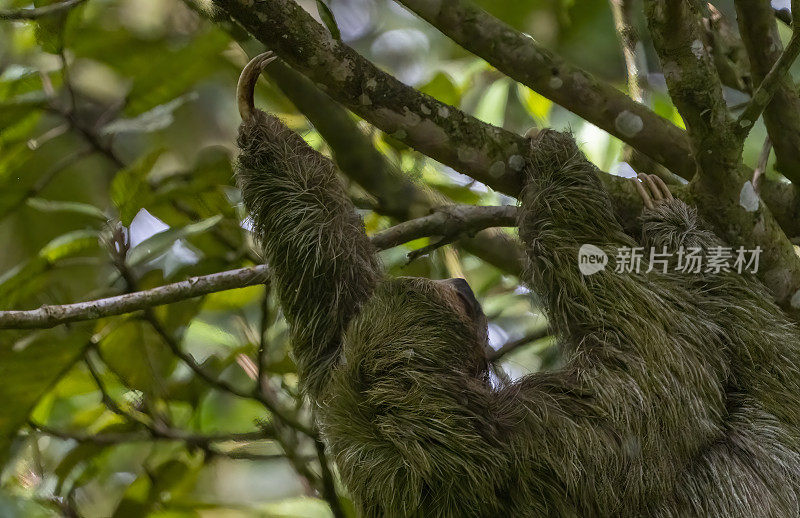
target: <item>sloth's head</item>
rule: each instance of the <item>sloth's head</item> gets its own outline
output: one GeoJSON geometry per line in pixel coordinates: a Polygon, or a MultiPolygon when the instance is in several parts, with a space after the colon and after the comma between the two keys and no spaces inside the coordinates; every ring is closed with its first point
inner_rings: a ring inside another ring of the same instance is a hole
{"type": "Polygon", "coordinates": [[[449,369],[461,368],[466,376],[482,376],[486,373],[487,320],[473,292],[464,279],[451,279],[439,281],[422,278],[402,277],[384,280],[377,288],[374,294],[350,323],[345,339],[349,348],[356,348],[360,357],[369,359],[371,351],[381,351],[381,358],[393,358],[396,362],[409,361],[430,366],[432,372],[445,367],[449,369]],[[385,355],[388,350],[397,354],[385,355]]]}
{"type": "MultiPolygon", "coordinates": [[[[459,278],[450,278],[452,279],[430,281],[445,305],[449,305],[452,310],[468,323],[468,327],[478,332],[480,340],[486,341],[487,337],[487,320],[484,314],[481,306],[474,293],[465,279],[459,278]]],[[[422,279],[423,283],[429,279],[422,279]]]]}

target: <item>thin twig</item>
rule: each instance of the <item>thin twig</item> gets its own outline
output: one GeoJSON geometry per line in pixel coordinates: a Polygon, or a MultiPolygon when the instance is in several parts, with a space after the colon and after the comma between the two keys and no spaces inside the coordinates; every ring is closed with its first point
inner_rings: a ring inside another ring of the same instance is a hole
{"type": "Polygon", "coordinates": [[[151,308],[144,309],[146,320],[161,337],[172,353],[188,366],[194,373],[209,385],[221,391],[246,399],[255,399],[278,419],[292,428],[311,437],[316,437],[318,432],[290,415],[273,401],[263,395],[261,391],[257,388],[251,391],[243,390],[227,382],[208,373],[196,362],[192,356],[181,349],[180,345],[156,318],[151,308]]]}
{"type": "Polygon", "coordinates": [[[22,206],[31,198],[38,196],[57,176],[77,163],[91,153],[91,149],[83,149],[62,158],[58,161],[46,172],[42,175],[23,197],[18,200],[14,205],[6,210],[6,212],[11,212],[16,210],[22,206]]]}
{"type": "Polygon", "coordinates": [[[321,492],[323,497],[328,503],[335,518],[345,518],[346,516],[340,502],[335,484],[335,480],[327,459],[325,445],[319,438],[314,441],[315,448],[320,465],[321,473],[322,490],[321,492]]]}
{"type": "Polygon", "coordinates": [[[526,345],[543,338],[547,337],[550,333],[548,327],[528,334],[518,339],[509,341],[496,350],[492,350],[487,353],[487,359],[491,362],[496,362],[500,360],[508,354],[526,345]]]}
{"type": "Polygon", "coordinates": [[[510,226],[516,226],[517,210],[516,206],[487,206],[455,205],[437,209],[430,215],[401,223],[379,233],[371,238],[373,244],[377,248],[382,250],[391,248],[410,241],[424,237],[439,236],[452,238],[462,234],[474,234],[489,227],[510,226]]]}
{"type": "Polygon", "coordinates": [[[35,20],[67,11],[85,2],[87,0],[65,0],[65,1],[49,5],[36,8],[24,9],[0,10],[0,20],[13,20],[17,21],[28,20],[35,20]]]}
{"type": "Polygon", "coordinates": [[[62,81],[68,95],[69,105],[69,113],[75,112],[77,105],[77,100],[74,88],[71,79],[71,74],[65,50],[62,48],[59,53],[59,58],[62,66],[61,70],[62,76],[62,81]]]}
{"type": "Polygon", "coordinates": [[[188,433],[171,429],[163,430],[157,435],[134,432],[106,433],[90,434],[79,431],[66,431],[53,428],[34,422],[29,422],[31,428],[48,435],[62,439],[71,440],[82,443],[90,443],[104,445],[110,445],[134,442],[147,442],[155,440],[172,441],[178,441],[197,446],[203,446],[223,442],[250,442],[271,439],[265,435],[263,431],[240,433],[216,434],[208,435],[188,433]]]}
{"type": "Polygon", "coordinates": [[[141,425],[151,431],[150,425],[140,420],[132,414],[126,411],[121,407],[117,403],[110,395],[105,386],[94,364],[89,355],[90,350],[96,350],[96,344],[90,341],[90,347],[84,352],[84,363],[100,392],[103,404],[112,412],[124,418],[141,425]]]}
{"type": "MultiPolygon", "coordinates": [[[[18,329],[47,328],[66,323],[119,315],[222,291],[263,284],[267,278],[267,267],[262,265],[196,277],[147,290],[137,291],[103,299],[64,305],[46,305],[34,310],[22,311],[0,311],[0,329],[18,329]]],[[[438,236],[451,240],[463,234],[470,234],[486,228],[500,226],[511,226],[515,224],[517,209],[513,206],[494,206],[486,207],[464,206],[453,206],[440,209],[434,214],[399,224],[375,235],[372,240],[377,249],[386,249],[421,237],[438,236]]]]}
{"type": "Polygon", "coordinates": [[[0,329],[18,329],[47,328],[66,323],[85,320],[91,320],[138,311],[147,308],[180,301],[219,291],[263,284],[267,275],[267,266],[262,265],[248,268],[244,268],[198,277],[193,277],[183,281],[150,289],[92,301],[63,305],[46,305],[34,310],[26,311],[0,311],[0,329]]]}
{"type": "Polygon", "coordinates": [[[270,325],[270,314],[269,310],[270,290],[270,285],[267,284],[262,298],[261,311],[261,317],[257,355],[257,369],[256,380],[259,387],[263,387],[266,382],[267,343],[267,336],[270,325]]]}
{"type": "Polygon", "coordinates": [[[633,0],[610,0],[616,29],[622,49],[627,72],[629,96],[634,100],[647,105],[647,63],[644,48],[640,43],[640,39],[634,23],[633,16],[634,11],[633,0]]]}

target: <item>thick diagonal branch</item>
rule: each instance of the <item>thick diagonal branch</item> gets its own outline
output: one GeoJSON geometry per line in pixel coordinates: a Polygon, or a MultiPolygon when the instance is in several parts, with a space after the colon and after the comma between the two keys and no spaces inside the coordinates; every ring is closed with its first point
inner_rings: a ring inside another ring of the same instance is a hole
{"type": "Polygon", "coordinates": [[[612,86],[599,80],[586,71],[567,63],[559,56],[538,44],[533,38],[516,30],[465,0],[449,0],[441,2],[431,2],[427,0],[397,0],[430,23],[461,46],[484,59],[504,73],[619,138],[687,180],[695,173],[688,142],[680,129],[612,86]]]}
{"type": "MultiPolygon", "coordinates": [[[[517,173],[526,143],[522,137],[467,116],[455,108],[424,95],[380,70],[349,47],[331,37],[325,29],[291,0],[265,0],[255,5],[245,0],[214,0],[217,6],[284,59],[295,69],[309,78],[332,98],[377,127],[403,140],[417,150],[504,193],[516,196],[521,186],[517,173]]],[[[647,128],[664,149],[672,150],[672,154],[665,156],[664,165],[688,178],[694,174],[694,165],[686,133],[675,126],[656,126],[647,128]],[[658,132],[655,127],[668,128],[658,132]]],[[[616,207],[619,214],[635,215],[637,206],[628,188],[615,178],[603,176],[603,180],[615,201],[625,205],[616,207]]],[[[761,195],[769,205],[797,198],[782,185],[766,185],[774,183],[765,177],[761,195]]],[[[800,220],[792,217],[781,218],[791,235],[800,234],[800,220]]],[[[788,207],[779,207],[776,212],[789,215],[794,213],[793,204],[788,207]]],[[[625,100],[625,106],[639,105],[618,92],[625,100]]],[[[588,121],[601,126],[600,122],[587,115],[588,121]]],[[[524,62],[514,61],[520,68],[524,68],[524,62]]]]}
{"type": "Polygon", "coordinates": [[[292,0],[264,0],[256,3],[246,0],[215,0],[215,3],[293,68],[323,87],[326,92],[343,105],[387,133],[429,156],[503,192],[513,194],[519,191],[520,185],[518,174],[523,165],[524,140],[518,136],[487,124],[429,96],[420,93],[380,70],[349,47],[331,36],[328,31],[292,0]]]}
{"type": "Polygon", "coordinates": [[[736,0],[740,33],[748,53],[753,77],[758,85],[749,104],[739,118],[741,136],[746,136],[763,110],[764,121],[775,151],[777,169],[794,183],[800,186],[800,158],[797,152],[800,147],[800,98],[791,77],[786,73],[800,50],[800,40],[794,35],[785,50],[783,49],[772,10],[768,4],[757,0],[736,0]]]}
{"type": "MultiPolygon", "coordinates": [[[[349,113],[305,77],[278,61],[266,70],[270,78],[311,122],[330,147],[334,158],[343,174],[358,184],[378,201],[373,211],[400,221],[408,221],[424,215],[434,209],[451,203],[446,197],[407,177],[392,164],[375,147],[357,125],[349,113]]],[[[518,242],[507,235],[494,229],[487,229],[472,237],[463,233],[459,235],[458,245],[488,263],[510,274],[519,276],[523,268],[523,255],[518,242]]]]}
{"type": "Polygon", "coordinates": [[[764,253],[759,276],[771,290],[777,301],[793,318],[800,319],[800,309],[791,303],[800,291],[800,263],[792,245],[767,207],[763,205],[756,195],[751,182],[752,174],[741,163],[742,142],[737,131],[738,126],[731,121],[722,94],[720,81],[707,50],[703,36],[701,21],[701,6],[697,0],[683,0],[672,2],[646,0],[648,22],[671,96],[687,125],[698,167],[698,176],[691,182],[691,191],[704,216],[713,223],[718,234],[728,242],[754,249],[757,245],[764,253]]]}

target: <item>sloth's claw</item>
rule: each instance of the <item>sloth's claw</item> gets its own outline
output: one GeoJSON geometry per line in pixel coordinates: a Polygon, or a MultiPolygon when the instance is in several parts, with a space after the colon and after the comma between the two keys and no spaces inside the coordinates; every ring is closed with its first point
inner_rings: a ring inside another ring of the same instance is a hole
{"type": "Polygon", "coordinates": [[[253,58],[244,68],[240,76],[237,87],[237,100],[239,112],[242,120],[246,120],[250,118],[255,110],[254,103],[254,92],[256,83],[261,73],[268,64],[277,59],[273,52],[267,51],[253,58]]]}
{"type": "Polygon", "coordinates": [[[658,204],[674,199],[669,189],[662,179],[655,175],[650,175],[640,174],[635,178],[631,178],[639,194],[643,201],[644,205],[647,209],[653,209],[658,204]]]}
{"type": "Polygon", "coordinates": [[[649,194],[645,189],[643,185],[642,175],[638,175],[638,176],[631,179],[632,182],[643,201],[644,205],[647,209],[653,209],[654,207],[653,201],[649,194]]]}

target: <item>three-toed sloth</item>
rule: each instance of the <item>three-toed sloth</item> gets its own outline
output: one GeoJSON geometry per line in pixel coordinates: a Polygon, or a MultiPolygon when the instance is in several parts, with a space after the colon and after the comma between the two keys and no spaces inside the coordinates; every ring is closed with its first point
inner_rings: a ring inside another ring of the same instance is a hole
{"type": "Polygon", "coordinates": [[[359,218],[337,178],[336,167],[273,116],[252,108],[252,86],[271,57],[257,57],[244,73],[240,88],[241,123],[237,177],[293,334],[293,351],[306,392],[315,405],[315,415],[345,484],[362,515],[372,517],[454,517],[537,516],[792,517],[800,514],[800,331],[788,321],[757,278],[733,273],[698,275],[659,272],[620,274],[610,268],[586,277],[578,269],[578,249],[588,242],[610,253],[622,246],[674,251],[681,247],[715,248],[722,242],[698,223],[697,211],[671,196],[666,186],[654,177],[643,176],[637,188],[644,198],[643,235],[639,243],[622,231],[594,167],[580,152],[571,135],[546,129],[530,140],[520,202],[519,234],[530,263],[524,280],[542,297],[565,354],[564,367],[499,384],[490,380],[486,357],[487,321],[466,282],[385,277],[359,218]]]}

